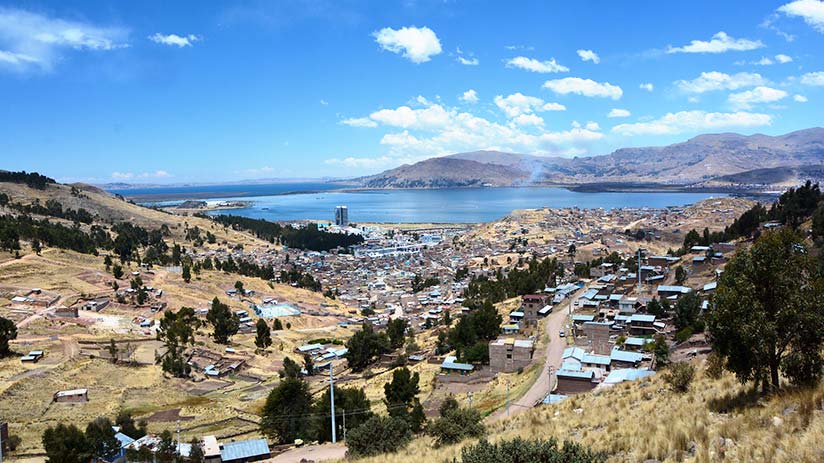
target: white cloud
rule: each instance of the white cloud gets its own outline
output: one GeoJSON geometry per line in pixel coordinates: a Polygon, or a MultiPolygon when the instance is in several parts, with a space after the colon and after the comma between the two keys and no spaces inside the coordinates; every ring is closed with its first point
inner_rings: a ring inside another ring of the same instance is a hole
{"type": "Polygon", "coordinates": [[[824,86],[824,72],[818,71],[820,72],[814,72],[806,73],[802,75],[800,80],[802,84],[806,85],[815,86],[824,86]]]}
{"type": "Polygon", "coordinates": [[[457,59],[458,62],[464,65],[472,66],[476,66],[479,64],[479,60],[475,57],[467,58],[463,56],[458,56],[457,59]]]}
{"type": "Polygon", "coordinates": [[[411,26],[401,28],[397,30],[387,27],[373,33],[376,41],[383,49],[393,53],[400,54],[414,63],[419,64],[425,62],[430,61],[431,57],[440,54],[442,50],[440,42],[434,31],[426,27],[419,28],[411,26]]]}
{"type": "Polygon", "coordinates": [[[804,96],[799,94],[797,94],[793,96],[794,101],[801,103],[804,103],[808,101],[807,97],[804,96]]]}
{"type": "Polygon", "coordinates": [[[549,89],[558,94],[568,94],[570,93],[583,95],[589,97],[607,97],[616,100],[621,98],[623,91],[619,86],[613,85],[608,82],[601,83],[588,79],[584,79],[576,77],[565,78],[547,81],[543,84],[543,88],[549,89]]]}
{"type": "Polygon", "coordinates": [[[772,65],[775,63],[768,57],[762,57],[761,59],[752,63],[754,65],[759,65],[763,66],[772,65]]]}
{"type": "Polygon", "coordinates": [[[189,47],[193,45],[197,41],[201,40],[199,36],[191,34],[181,36],[174,34],[165,35],[160,33],[156,33],[149,36],[148,39],[155,43],[171,46],[177,46],[178,48],[189,47]]]}
{"type": "Polygon", "coordinates": [[[522,69],[533,72],[540,73],[551,73],[568,72],[569,68],[558,63],[553,57],[548,61],[539,61],[539,60],[522,56],[518,56],[507,61],[506,66],[509,67],[522,69]]]}
{"type": "Polygon", "coordinates": [[[0,67],[6,67],[16,71],[22,72],[34,69],[51,70],[56,62],[62,58],[61,52],[69,50],[80,51],[88,50],[95,51],[107,51],[127,47],[128,30],[122,28],[112,27],[102,27],[82,22],[59,19],[18,9],[0,7],[0,67]]]}
{"type": "Polygon", "coordinates": [[[745,112],[723,113],[694,110],[667,114],[661,118],[642,122],[616,125],[612,128],[613,132],[628,136],[641,135],[666,135],[695,132],[748,128],[770,125],[772,121],[772,116],[765,114],[745,112]]]}
{"type": "Polygon", "coordinates": [[[534,112],[551,111],[563,111],[567,108],[561,104],[553,102],[545,103],[543,99],[536,97],[524,95],[519,92],[505,97],[498,95],[493,99],[497,107],[502,110],[507,117],[513,118],[521,114],[526,114],[534,112]]]}
{"type": "Polygon", "coordinates": [[[721,53],[729,51],[745,51],[752,50],[764,47],[764,44],[760,40],[736,39],[722,31],[715,34],[710,41],[692,40],[689,45],[681,47],[676,47],[668,46],[666,53],[721,53]]]}
{"type": "Polygon", "coordinates": [[[474,89],[470,89],[466,91],[459,97],[460,100],[464,102],[473,104],[478,102],[479,100],[477,93],[474,89]]]}
{"type": "Polygon", "coordinates": [[[824,33],[824,2],[817,0],[796,0],[779,7],[777,11],[781,12],[789,16],[801,17],[808,24],[818,31],[824,33]]]}
{"type": "Polygon", "coordinates": [[[675,81],[675,85],[687,93],[704,93],[709,91],[722,90],[735,90],[741,88],[757,86],[766,84],[767,80],[757,73],[749,73],[743,72],[731,75],[725,73],[714,71],[709,72],[702,72],[700,76],[690,81],[684,80],[675,81]]]}
{"type": "Polygon", "coordinates": [[[774,56],[778,63],[785,64],[793,61],[793,57],[784,54],[778,54],[774,56]]]}
{"type": "Polygon", "coordinates": [[[589,143],[604,138],[597,124],[591,123],[585,127],[575,126],[568,130],[552,131],[544,128],[542,119],[534,113],[545,110],[546,105],[539,98],[522,96],[508,100],[503,97],[499,99],[509,109],[508,102],[514,105],[522,104],[522,97],[526,105],[512,111],[513,117],[506,123],[498,123],[455,108],[447,107],[428,101],[420,109],[407,106],[377,110],[368,117],[382,126],[400,128],[400,131],[385,133],[379,142],[388,151],[378,158],[335,159],[329,161],[342,165],[359,166],[364,168],[382,163],[412,162],[429,157],[462,151],[482,149],[495,149],[536,154],[579,155],[589,143]],[[392,162],[381,158],[389,157],[392,162]]]}
{"type": "Polygon", "coordinates": [[[576,52],[583,61],[591,61],[595,64],[598,64],[600,62],[600,58],[595,52],[591,50],[580,49],[576,52]]]}
{"type": "Polygon", "coordinates": [[[652,92],[654,89],[654,85],[651,83],[643,83],[639,85],[639,87],[640,89],[645,90],[649,92],[652,92]]]}
{"type": "MultiPolygon", "coordinates": [[[[375,169],[387,167],[394,167],[400,162],[405,162],[395,157],[385,156],[381,156],[376,158],[354,157],[336,158],[328,159],[323,162],[326,164],[340,166],[356,169],[375,169]]],[[[409,162],[415,162],[410,160],[409,162]]]]}
{"type": "Polygon", "coordinates": [[[612,118],[619,118],[628,117],[632,114],[631,113],[630,111],[625,109],[614,108],[608,113],[607,117],[612,118]]]}
{"type": "Polygon", "coordinates": [[[158,171],[150,172],[135,173],[131,172],[117,172],[119,171],[112,172],[111,177],[113,179],[119,180],[142,179],[153,179],[173,177],[171,174],[164,170],[156,170],[158,171]]]}
{"type": "Polygon", "coordinates": [[[359,118],[350,118],[342,120],[340,124],[347,125],[353,127],[361,127],[372,128],[377,127],[377,123],[374,121],[366,117],[359,118]]]}
{"type": "Polygon", "coordinates": [[[738,93],[729,94],[728,100],[735,108],[748,109],[754,104],[761,103],[770,103],[778,101],[786,97],[789,94],[785,91],[764,86],[760,86],[753,89],[738,93]]]}
{"type": "Polygon", "coordinates": [[[320,104],[324,106],[328,106],[329,105],[328,101],[327,101],[324,99],[320,99],[320,104]]]}
{"type": "Polygon", "coordinates": [[[535,114],[520,114],[511,120],[512,123],[518,126],[529,126],[542,127],[544,124],[544,120],[539,116],[535,114]]]}

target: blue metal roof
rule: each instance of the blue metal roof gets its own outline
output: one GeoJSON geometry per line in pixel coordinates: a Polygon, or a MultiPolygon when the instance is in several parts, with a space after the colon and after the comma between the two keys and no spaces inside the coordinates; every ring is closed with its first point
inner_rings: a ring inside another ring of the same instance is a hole
{"type": "Polygon", "coordinates": [[[631,363],[635,363],[639,362],[644,359],[642,354],[633,352],[625,351],[615,349],[610,352],[610,360],[614,361],[618,361],[631,363]]]}
{"type": "Polygon", "coordinates": [[[589,379],[591,380],[594,376],[594,372],[590,371],[578,371],[564,370],[560,370],[556,372],[556,377],[576,378],[581,379],[589,379]]]}
{"type": "Polygon", "coordinates": [[[580,360],[585,356],[585,352],[582,348],[576,347],[569,347],[564,350],[562,359],[572,358],[576,358],[574,359],[580,360]]]}
{"type": "Polygon", "coordinates": [[[659,285],[657,288],[657,292],[669,292],[685,294],[691,292],[692,290],[691,288],[682,286],[677,286],[659,285]]]}
{"type": "Polygon", "coordinates": [[[119,441],[120,445],[121,448],[125,447],[135,441],[135,439],[131,438],[131,437],[120,432],[115,433],[115,438],[119,441]]]}
{"type": "Polygon", "coordinates": [[[625,340],[625,345],[636,346],[640,346],[638,347],[645,345],[645,344],[653,342],[653,340],[648,338],[630,337],[625,340]]]}
{"type": "Polygon", "coordinates": [[[609,383],[613,384],[640,379],[654,374],[654,372],[647,369],[618,369],[611,372],[604,381],[604,383],[609,383]]]}
{"type": "Polygon", "coordinates": [[[567,395],[559,394],[550,394],[546,396],[542,402],[544,404],[552,404],[560,402],[568,397],[567,395]]]}
{"type": "Polygon", "coordinates": [[[642,314],[633,314],[630,318],[630,322],[646,322],[650,323],[655,321],[656,317],[654,315],[642,314]]]}
{"type": "Polygon", "coordinates": [[[609,365],[611,361],[610,357],[604,355],[594,354],[585,354],[581,361],[586,364],[609,365]]]}
{"type": "Polygon", "coordinates": [[[441,365],[441,368],[454,370],[469,371],[474,370],[474,366],[470,364],[460,363],[456,362],[457,358],[454,356],[447,356],[441,365]]]}
{"type": "Polygon", "coordinates": [[[585,322],[594,320],[595,316],[593,315],[585,315],[581,314],[583,315],[572,315],[572,320],[575,321],[580,321],[585,322]]]}
{"type": "Polygon", "coordinates": [[[221,449],[221,458],[223,462],[262,456],[270,456],[270,451],[266,439],[254,439],[252,440],[224,443],[221,449]]]}

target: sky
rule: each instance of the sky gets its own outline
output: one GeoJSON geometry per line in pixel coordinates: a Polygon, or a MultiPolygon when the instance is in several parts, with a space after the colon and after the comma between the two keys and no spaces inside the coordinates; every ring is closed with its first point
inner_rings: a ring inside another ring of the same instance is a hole
{"type": "Polygon", "coordinates": [[[221,182],[265,178],[353,177],[449,153],[490,149],[546,156],[586,156],[606,154],[621,147],[671,144],[701,134],[723,132],[780,134],[824,124],[824,4],[821,0],[773,1],[607,1],[553,2],[284,0],[239,2],[165,1],[36,1],[0,2],[0,169],[39,171],[63,181],[149,183],[221,182]]]}

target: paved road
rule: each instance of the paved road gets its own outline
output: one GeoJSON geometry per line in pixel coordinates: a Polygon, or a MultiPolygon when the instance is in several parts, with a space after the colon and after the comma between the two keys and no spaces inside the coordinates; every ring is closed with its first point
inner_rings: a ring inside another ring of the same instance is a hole
{"type": "Polygon", "coordinates": [[[544,320],[543,325],[547,332],[549,340],[546,348],[544,365],[540,375],[530,389],[521,397],[511,402],[508,414],[506,405],[488,417],[487,421],[496,421],[522,412],[532,407],[545,398],[550,391],[550,366],[555,372],[561,365],[564,350],[567,346],[566,339],[560,337],[559,333],[561,329],[569,332],[564,325],[566,321],[572,304],[586,287],[574,294],[561,304],[544,320]]]}
{"type": "Polygon", "coordinates": [[[317,462],[321,461],[336,460],[344,459],[347,450],[345,445],[341,443],[333,444],[332,443],[314,446],[307,446],[291,450],[283,453],[271,459],[264,461],[272,463],[298,463],[304,459],[317,462]]]}

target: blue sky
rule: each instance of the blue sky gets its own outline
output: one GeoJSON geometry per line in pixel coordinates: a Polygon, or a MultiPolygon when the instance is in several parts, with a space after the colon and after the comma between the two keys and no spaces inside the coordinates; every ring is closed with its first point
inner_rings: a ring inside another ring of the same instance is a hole
{"type": "Polygon", "coordinates": [[[451,152],[492,149],[551,156],[603,155],[619,147],[668,144],[709,132],[767,133],[775,135],[822,124],[824,93],[824,4],[820,0],[723,2],[712,1],[568,2],[390,1],[109,2],[67,1],[0,2],[0,168],[39,171],[66,181],[156,183],[360,175],[451,152]]]}

